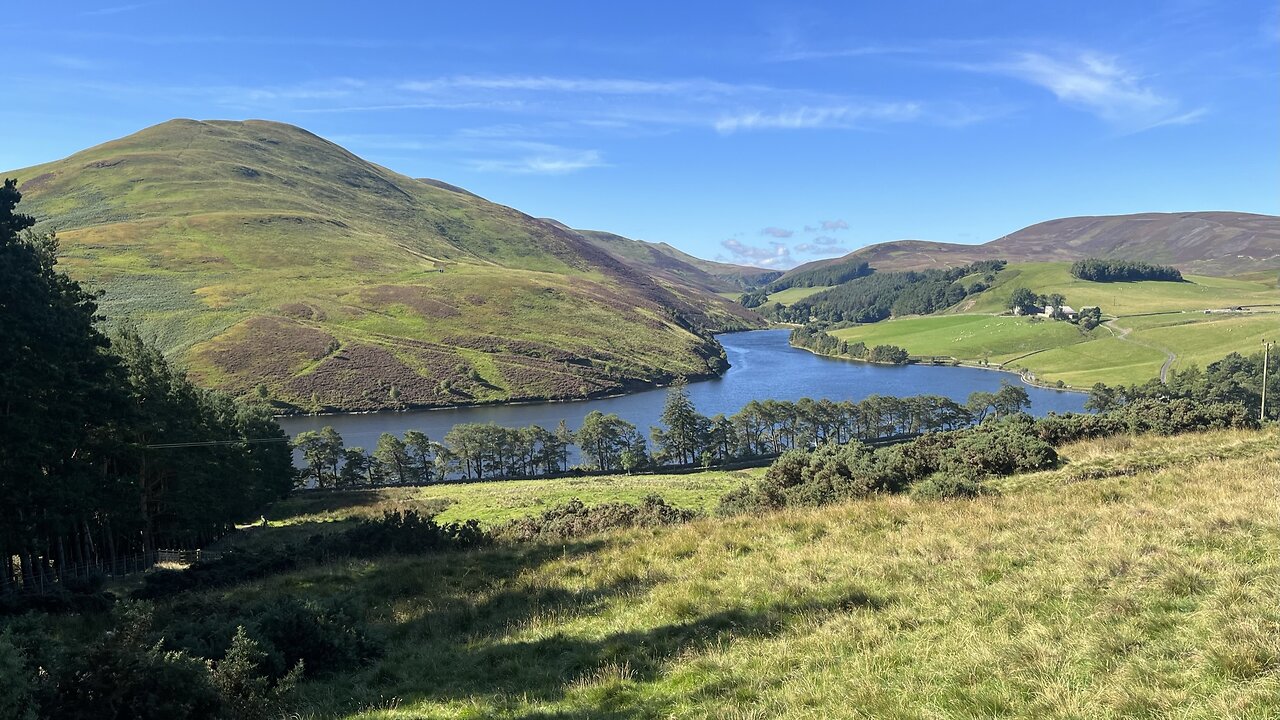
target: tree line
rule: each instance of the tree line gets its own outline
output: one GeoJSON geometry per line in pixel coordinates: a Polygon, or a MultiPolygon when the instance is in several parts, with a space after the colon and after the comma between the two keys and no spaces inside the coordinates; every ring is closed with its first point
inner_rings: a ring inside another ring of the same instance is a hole
{"type": "Polygon", "coordinates": [[[1145,280],[1179,282],[1183,282],[1184,278],[1179,270],[1170,266],[1155,265],[1136,261],[1090,258],[1074,262],[1069,270],[1074,277],[1084,280],[1096,282],[1138,281],[1145,280]]]}
{"type": "Polygon", "coordinates": [[[1262,351],[1248,355],[1232,353],[1202,369],[1195,365],[1182,370],[1171,370],[1166,381],[1162,382],[1157,378],[1140,385],[1110,386],[1098,382],[1091,390],[1085,408],[1099,412],[1109,412],[1117,408],[1132,406],[1140,401],[1163,402],[1179,400],[1204,404],[1224,404],[1241,406],[1251,417],[1261,419],[1263,390],[1264,360],[1267,359],[1267,397],[1266,420],[1280,420],[1280,353],[1271,353],[1268,360],[1262,351]]]}
{"type": "Polygon", "coordinates": [[[307,485],[322,488],[343,488],[374,484],[419,484],[454,480],[485,480],[539,477],[573,471],[626,472],[667,467],[714,466],[730,462],[774,456],[792,449],[807,448],[830,442],[869,441],[963,427],[994,417],[1004,417],[1029,408],[1030,398],[1023,388],[1005,383],[998,392],[974,392],[963,405],[944,396],[927,395],[903,398],[875,395],[858,402],[803,398],[797,401],[753,400],[732,416],[699,414],[682,384],[670,388],[659,425],[650,429],[648,441],[634,425],[616,415],[592,411],[577,431],[571,431],[563,421],[552,431],[536,425],[520,428],[470,423],[456,425],[438,442],[412,429],[400,437],[384,432],[371,452],[361,447],[346,447],[340,434],[331,427],[300,433],[293,442],[307,464],[301,474],[307,485]],[[576,448],[584,464],[571,466],[571,448],[576,448]]]}
{"type": "Polygon", "coordinates": [[[767,286],[768,292],[776,292],[793,287],[811,287],[834,286],[871,274],[876,271],[865,261],[847,261],[825,265],[807,270],[790,273],[785,277],[777,279],[767,286]]]}
{"type": "Polygon", "coordinates": [[[911,360],[909,354],[905,349],[889,344],[881,344],[869,348],[863,341],[850,342],[839,339],[825,332],[827,325],[823,323],[810,323],[794,329],[789,333],[789,343],[793,346],[803,348],[820,355],[835,357],[847,357],[882,364],[905,365],[911,360]]]}
{"type": "Polygon", "coordinates": [[[776,303],[760,311],[782,322],[807,323],[811,321],[865,323],[877,322],[893,316],[933,313],[956,304],[969,295],[985,291],[1005,264],[1004,260],[978,261],[958,268],[899,272],[878,272],[859,277],[786,306],[776,303]],[[961,281],[969,275],[981,274],[982,278],[966,285],[961,281]]]}
{"type": "Polygon", "coordinates": [[[21,195],[13,180],[5,180],[0,190],[0,348],[0,544],[0,591],[46,585],[74,565],[113,565],[121,558],[167,546],[198,546],[221,535],[290,488],[292,468],[286,437],[267,408],[196,387],[135,331],[125,326],[108,335],[101,326],[95,295],[58,270],[56,237],[32,231],[36,219],[16,211],[21,195]]]}

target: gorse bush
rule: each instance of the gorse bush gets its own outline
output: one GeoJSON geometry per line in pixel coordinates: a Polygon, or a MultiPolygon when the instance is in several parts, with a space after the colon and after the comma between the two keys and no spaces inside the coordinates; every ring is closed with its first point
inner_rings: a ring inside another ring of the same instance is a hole
{"type": "Polygon", "coordinates": [[[278,716],[286,710],[287,699],[303,672],[299,661],[287,672],[272,674],[267,651],[243,626],[236,629],[217,657],[200,656],[171,644],[156,628],[154,611],[147,604],[131,603],[119,606],[106,620],[109,629],[87,644],[55,635],[39,623],[20,622],[0,632],[0,670],[4,671],[0,685],[0,706],[5,718],[53,718],[88,719],[111,718],[223,720],[252,720],[278,716]]]}
{"type": "Polygon", "coordinates": [[[823,445],[813,451],[793,450],[783,454],[768,469],[760,482],[743,486],[723,496],[717,509],[721,515],[783,508],[821,506],[880,493],[896,493],[921,484],[917,494],[926,497],[972,496],[980,493],[982,479],[1056,466],[1059,457],[1049,444],[1035,435],[1030,418],[1015,416],[1004,421],[987,423],[977,428],[927,434],[908,442],[875,450],[859,442],[823,445]]]}
{"type": "Polygon", "coordinates": [[[496,530],[495,535],[521,541],[552,539],[565,539],[598,533],[606,530],[638,527],[651,528],[685,523],[697,517],[698,512],[673,506],[657,495],[648,495],[639,504],[625,503],[609,503],[588,507],[577,499],[547,510],[540,514],[510,521],[496,530]]]}
{"type": "Polygon", "coordinates": [[[1165,399],[1139,398],[1101,414],[1075,414],[1051,415],[1035,420],[1034,429],[1037,436],[1053,445],[1121,434],[1149,433],[1163,435],[1173,435],[1185,432],[1232,429],[1251,429],[1259,426],[1256,417],[1242,404],[1231,402],[1202,402],[1184,398],[1165,399]]]}

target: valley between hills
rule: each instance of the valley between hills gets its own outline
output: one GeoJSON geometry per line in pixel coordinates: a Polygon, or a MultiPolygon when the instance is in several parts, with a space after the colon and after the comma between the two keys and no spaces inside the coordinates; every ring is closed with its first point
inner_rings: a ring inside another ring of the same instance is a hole
{"type": "Polygon", "coordinates": [[[988,286],[925,315],[897,314],[875,323],[837,323],[830,331],[839,341],[900,347],[912,356],[1018,371],[1026,378],[1063,387],[1138,383],[1217,360],[1228,352],[1251,353],[1279,327],[1280,218],[1229,212],[1155,213],[1047,221],[978,246],[893,240],[783,272],[702,260],[672,247],[531,217],[442,181],[410,178],[380,167],[300,128],[275,122],[174,120],[43,165],[4,173],[19,178],[24,207],[41,221],[36,230],[57,232],[65,271],[100,291],[104,316],[129,319],[204,386],[270,400],[281,413],[407,409],[609,396],[672,381],[716,377],[727,364],[714,333],[762,328],[781,317],[770,306],[794,307],[835,286],[820,280],[865,263],[869,273],[924,272],[998,258],[1010,263],[988,286]],[[1107,322],[1090,330],[1008,316],[1007,297],[1017,288],[1063,295],[1071,304],[1100,306],[1107,322]],[[1167,263],[1187,272],[1186,282],[1093,283],[1070,276],[1069,263],[1088,257],[1167,263]],[[748,309],[739,299],[746,293],[762,293],[765,300],[748,309]]]}

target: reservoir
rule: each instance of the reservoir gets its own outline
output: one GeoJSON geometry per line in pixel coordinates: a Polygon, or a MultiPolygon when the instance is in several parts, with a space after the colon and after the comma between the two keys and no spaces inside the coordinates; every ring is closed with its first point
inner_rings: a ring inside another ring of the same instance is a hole
{"type": "MultiPolygon", "coordinates": [[[[698,411],[705,415],[733,414],[753,399],[797,400],[803,398],[857,401],[874,394],[895,396],[942,395],[963,403],[973,391],[996,391],[1003,382],[1020,382],[1015,375],[973,368],[919,365],[889,366],[823,357],[789,346],[787,329],[773,329],[718,335],[731,367],[721,378],[689,384],[689,394],[698,411]]],[[[424,411],[280,417],[280,424],[289,435],[332,425],[342,436],[346,445],[372,448],[383,431],[400,436],[407,430],[419,430],[437,442],[458,423],[493,423],[514,428],[537,424],[552,430],[563,419],[575,431],[589,412],[615,413],[635,425],[646,438],[650,426],[658,424],[667,390],[655,389],[624,396],[571,402],[485,406],[424,411]]],[[[1085,394],[1024,386],[1031,398],[1033,415],[1082,411],[1085,394]]]]}

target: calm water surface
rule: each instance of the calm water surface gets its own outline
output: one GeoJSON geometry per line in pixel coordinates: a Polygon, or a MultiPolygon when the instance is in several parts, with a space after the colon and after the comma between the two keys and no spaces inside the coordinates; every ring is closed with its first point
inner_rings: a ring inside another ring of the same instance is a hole
{"type": "MultiPolygon", "coordinates": [[[[753,399],[797,400],[803,397],[858,401],[872,394],[903,396],[927,394],[947,396],[962,402],[975,390],[997,391],[1002,381],[1018,381],[1014,375],[970,368],[919,365],[885,366],[822,357],[788,346],[788,330],[777,329],[719,335],[731,366],[722,378],[690,384],[689,393],[699,412],[708,415],[735,413],[753,399]]],[[[330,425],[339,431],[347,445],[372,448],[380,434],[387,431],[398,436],[411,429],[422,431],[433,440],[440,440],[454,424],[469,422],[518,427],[538,424],[552,430],[563,418],[575,431],[589,412],[615,413],[638,427],[647,438],[649,427],[658,423],[667,391],[660,388],[622,397],[570,402],[496,406],[410,412],[286,417],[279,422],[289,435],[330,425]]],[[[1033,413],[1081,411],[1086,395],[1024,386],[1031,396],[1033,413]]]]}

